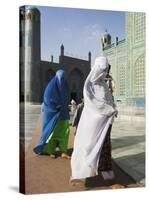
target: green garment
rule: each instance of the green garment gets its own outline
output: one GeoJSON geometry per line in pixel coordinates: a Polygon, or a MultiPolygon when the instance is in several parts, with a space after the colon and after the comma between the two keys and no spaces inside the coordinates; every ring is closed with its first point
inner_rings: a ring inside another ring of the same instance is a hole
{"type": "Polygon", "coordinates": [[[67,149],[69,134],[70,133],[69,122],[70,121],[66,120],[60,118],[57,123],[53,130],[53,132],[52,132],[47,140],[43,150],[44,153],[49,154],[54,154],[56,150],[57,145],[59,147],[61,152],[63,153],[67,153],[67,149]]]}

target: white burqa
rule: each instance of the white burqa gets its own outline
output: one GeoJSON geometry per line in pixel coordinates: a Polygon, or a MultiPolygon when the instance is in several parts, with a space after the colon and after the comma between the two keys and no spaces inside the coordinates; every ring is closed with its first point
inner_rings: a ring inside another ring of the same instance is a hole
{"type": "Polygon", "coordinates": [[[102,146],[110,124],[116,111],[112,97],[107,84],[104,79],[107,73],[108,61],[106,57],[102,56],[96,58],[95,63],[90,72],[85,82],[83,94],[84,94],[84,107],[78,126],[77,131],[74,142],[74,148],[71,160],[71,164],[72,174],[71,179],[81,179],[94,176],[98,174],[98,167],[102,146]]]}

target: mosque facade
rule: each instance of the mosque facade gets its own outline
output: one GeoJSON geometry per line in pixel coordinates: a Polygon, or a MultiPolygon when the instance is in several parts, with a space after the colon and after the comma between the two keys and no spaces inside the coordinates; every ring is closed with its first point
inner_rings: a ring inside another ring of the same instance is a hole
{"type": "Polygon", "coordinates": [[[102,46],[103,54],[107,56],[109,61],[111,65],[111,71],[115,84],[115,89],[114,94],[116,101],[123,103],[121,104],[130,105],[143,106],[144,108],[145,102],[145,50],[146,52],[145,43],[145,37],[146,33],[145,22],[145,13],[135,12],[125,12],[125,39],[119,40],[117,36],[114,43],[111,43],[111,35],[108,33],[106,31],[101,40],[102,46]]]}

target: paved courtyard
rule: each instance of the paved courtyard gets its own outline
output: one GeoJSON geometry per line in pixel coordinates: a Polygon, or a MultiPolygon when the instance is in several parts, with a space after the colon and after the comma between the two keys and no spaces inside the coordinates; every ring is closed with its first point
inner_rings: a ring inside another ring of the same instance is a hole
{"type": "Polygon", "coordinates": [[[144,123],[134,123],[136,122],[123,121],[118,120],[113,124],[112,135],[112,155],[117,164],[126,172],[131,176],[138,182],[145,184],[145,134],[145,130],[144,123]]]}
{"type": "MultiPolygon", "coordinates": [[[[114,124],[113,125],[111,136],[112,140],[112,155],[114,159],[114,160],[120,167],[121,168],[137,182],[142,184],[145,185],[145,122],[144,122],[141,117],[140,123],[138,119],[137,123],[131,120],[124,120],[120,115],[119,118],[115,120],[114,124]]],[[[26,115],[25,120],[26,127],[25,136],[25,150],[27,151],[28,147],[31,142],[37,122],[39,117],[40,111],[40,105],[34,105],[28,104],[25,111],[26,115]]],[[[21,127],[23,127],[23,122],[21,122],[21,127]]],[[[21,136],[22,141],[23,140],[23,136],[21,136]]],[[[71,118],[72,120],[72,116],[71,114],[71,118]]]]}

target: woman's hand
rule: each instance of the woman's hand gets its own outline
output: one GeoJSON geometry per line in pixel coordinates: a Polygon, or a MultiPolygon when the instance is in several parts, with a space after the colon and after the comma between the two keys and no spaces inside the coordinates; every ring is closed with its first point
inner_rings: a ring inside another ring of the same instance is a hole
{"type": "Polygon", "coordinates": [[[117,119],[118,115],[118,110],[116,110],[115,112],[115,116],[117,119]]]}

